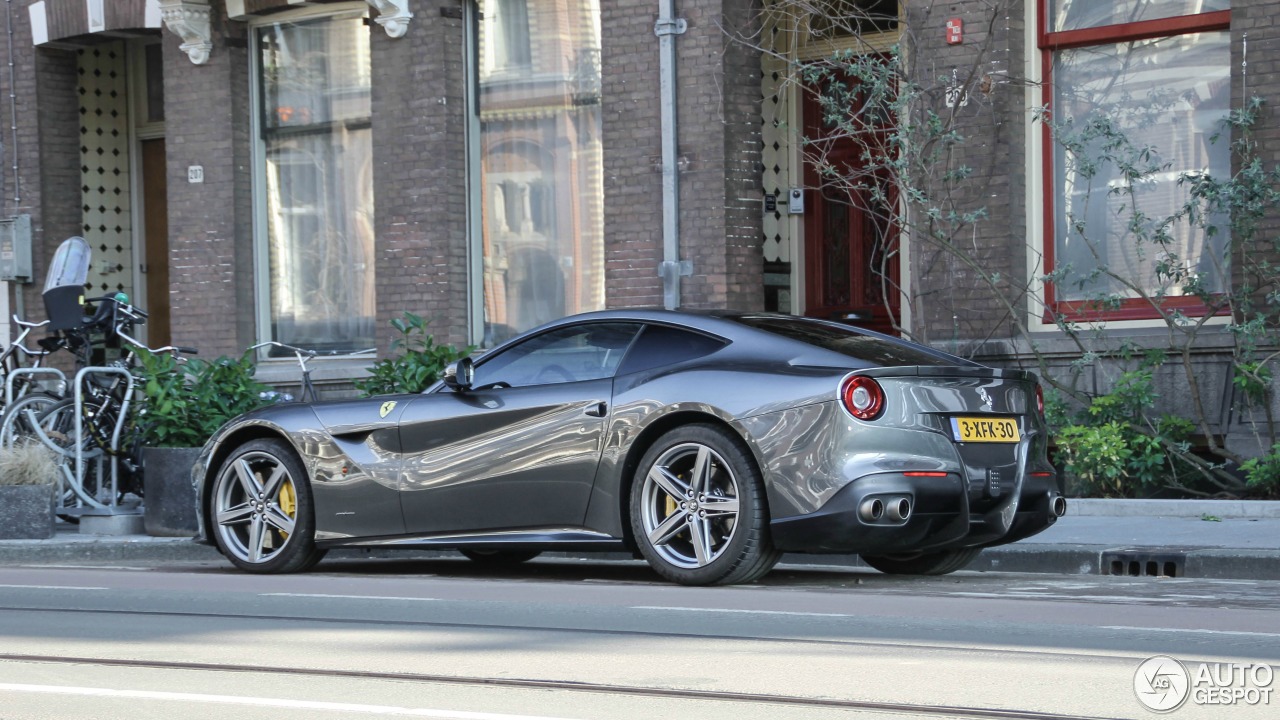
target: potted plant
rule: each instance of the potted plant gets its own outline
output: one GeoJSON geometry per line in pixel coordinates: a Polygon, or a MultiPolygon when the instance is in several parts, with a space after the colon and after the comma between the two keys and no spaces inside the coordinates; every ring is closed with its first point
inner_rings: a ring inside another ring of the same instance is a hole
{"type": "Polygon", "coordinates": [[[169,354],[154,354],[141,351],[137,374],[147,401],[139,419],[144,473],[144,525],[148,534],[155,536],[193,536],[197,530],[196,501],[189,473],[204,443],[226,421],[270,402],[265,396],[269,388],[254,378],[256,368],[250,351],[237,359],[222,357],[209,361],[195,359],[179,362],[169,354]]]}
{"type": "Polygon", "coordinates": [[[47,539],[54,535],[55,501],[59,484],[58,467],[52,450],[37,441],[25,441],[0,450],[0,539],[47,539]]]}

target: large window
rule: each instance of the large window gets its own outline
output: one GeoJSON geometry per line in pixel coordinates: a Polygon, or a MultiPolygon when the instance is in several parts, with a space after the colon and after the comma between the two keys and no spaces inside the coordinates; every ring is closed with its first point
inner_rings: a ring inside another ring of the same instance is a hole
{"type": "Polygon", "coordinates": [[[264,319],[269,325],[271,339],[305,347],[353,351],[373,346],[375,320],[373,202],[371,157],[369,32],[359,12],[279,22],[256,28],[255,38],[258,78],[260,157],[260,193],[265,194],[263,228],[266,273],[264,319]]]}
{"type": "Polygon", "coordinates": [[[600,102],[600,12],[598,0],[481,0],[478,50],[481,205],[483,344],[493,344],[518,332],[566,315],[604,307],[603,217],[603,171],[600,102]]]}
{"type": "Polygon", "coordinates": [[[1230,109],[1229,0],[1042,0],[1041,42],[1046,70],[1045,99],[1053,128],[1046,130],[1046,264],[1055,275],[1048,294],[1054,309],[1075,316],[1138,318],[1155,316],[1151,301],[1195,312],[1195,292],[1222,290],[1227,278],[1228,226],[1224,218],[1208,218],[1213,229],[1177,216],[1189,199],[1187,187],[1178,181],[1187,173],[1206,172],[1222,178],[1230,171],[1229,140],[1225,133],[1215,140],[1230,109]]]}

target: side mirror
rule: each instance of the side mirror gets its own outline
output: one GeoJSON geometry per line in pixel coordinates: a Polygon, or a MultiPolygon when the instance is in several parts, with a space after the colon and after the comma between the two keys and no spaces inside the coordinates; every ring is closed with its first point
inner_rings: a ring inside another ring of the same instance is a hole
{"type": "Polygon", "coordinates": [[[465,357],[447,366],[443,372],[441,380],[453,391],[464,391],[471,388],[474,377],[474,365],[470,357],[465,357]]]}

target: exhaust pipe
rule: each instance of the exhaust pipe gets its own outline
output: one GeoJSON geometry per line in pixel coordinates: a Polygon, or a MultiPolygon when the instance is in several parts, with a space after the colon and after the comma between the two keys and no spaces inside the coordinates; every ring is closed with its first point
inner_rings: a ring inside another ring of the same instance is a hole
{"type": "Polygon", "coordinates": [[[860,519],[870,522],[879,520],[883,516],[885,507],[883,501],[878,498],[870,498],[865,500],[860,504],[858,512],[860,519]]]}
{"type": "Polygon", "coordinates": [[[1066,500],[1063,496],[1057,495],[1052,498],[1051,503],[1051,512],[1056,517],[1061,517],[1066,514],[1067,506],[1066,500]]]}
{"type": "Polygon", "coordinates": [[[910,499],[903,497],[887,504],[887,517],[893,521],[898,522],[907,520],[910,516],[912,509],[910,499]]]}

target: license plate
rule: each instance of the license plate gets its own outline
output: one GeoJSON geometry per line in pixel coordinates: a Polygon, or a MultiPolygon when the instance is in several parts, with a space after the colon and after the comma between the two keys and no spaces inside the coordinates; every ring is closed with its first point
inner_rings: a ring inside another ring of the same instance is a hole
{"type": "Polygon", "coordinates": [[[960,442],[1014,443],[1020,441],[1020,432],[1017,420],[1012,418],[964,417],[956,417],[951,419],[954,438],[960,442]]]}

